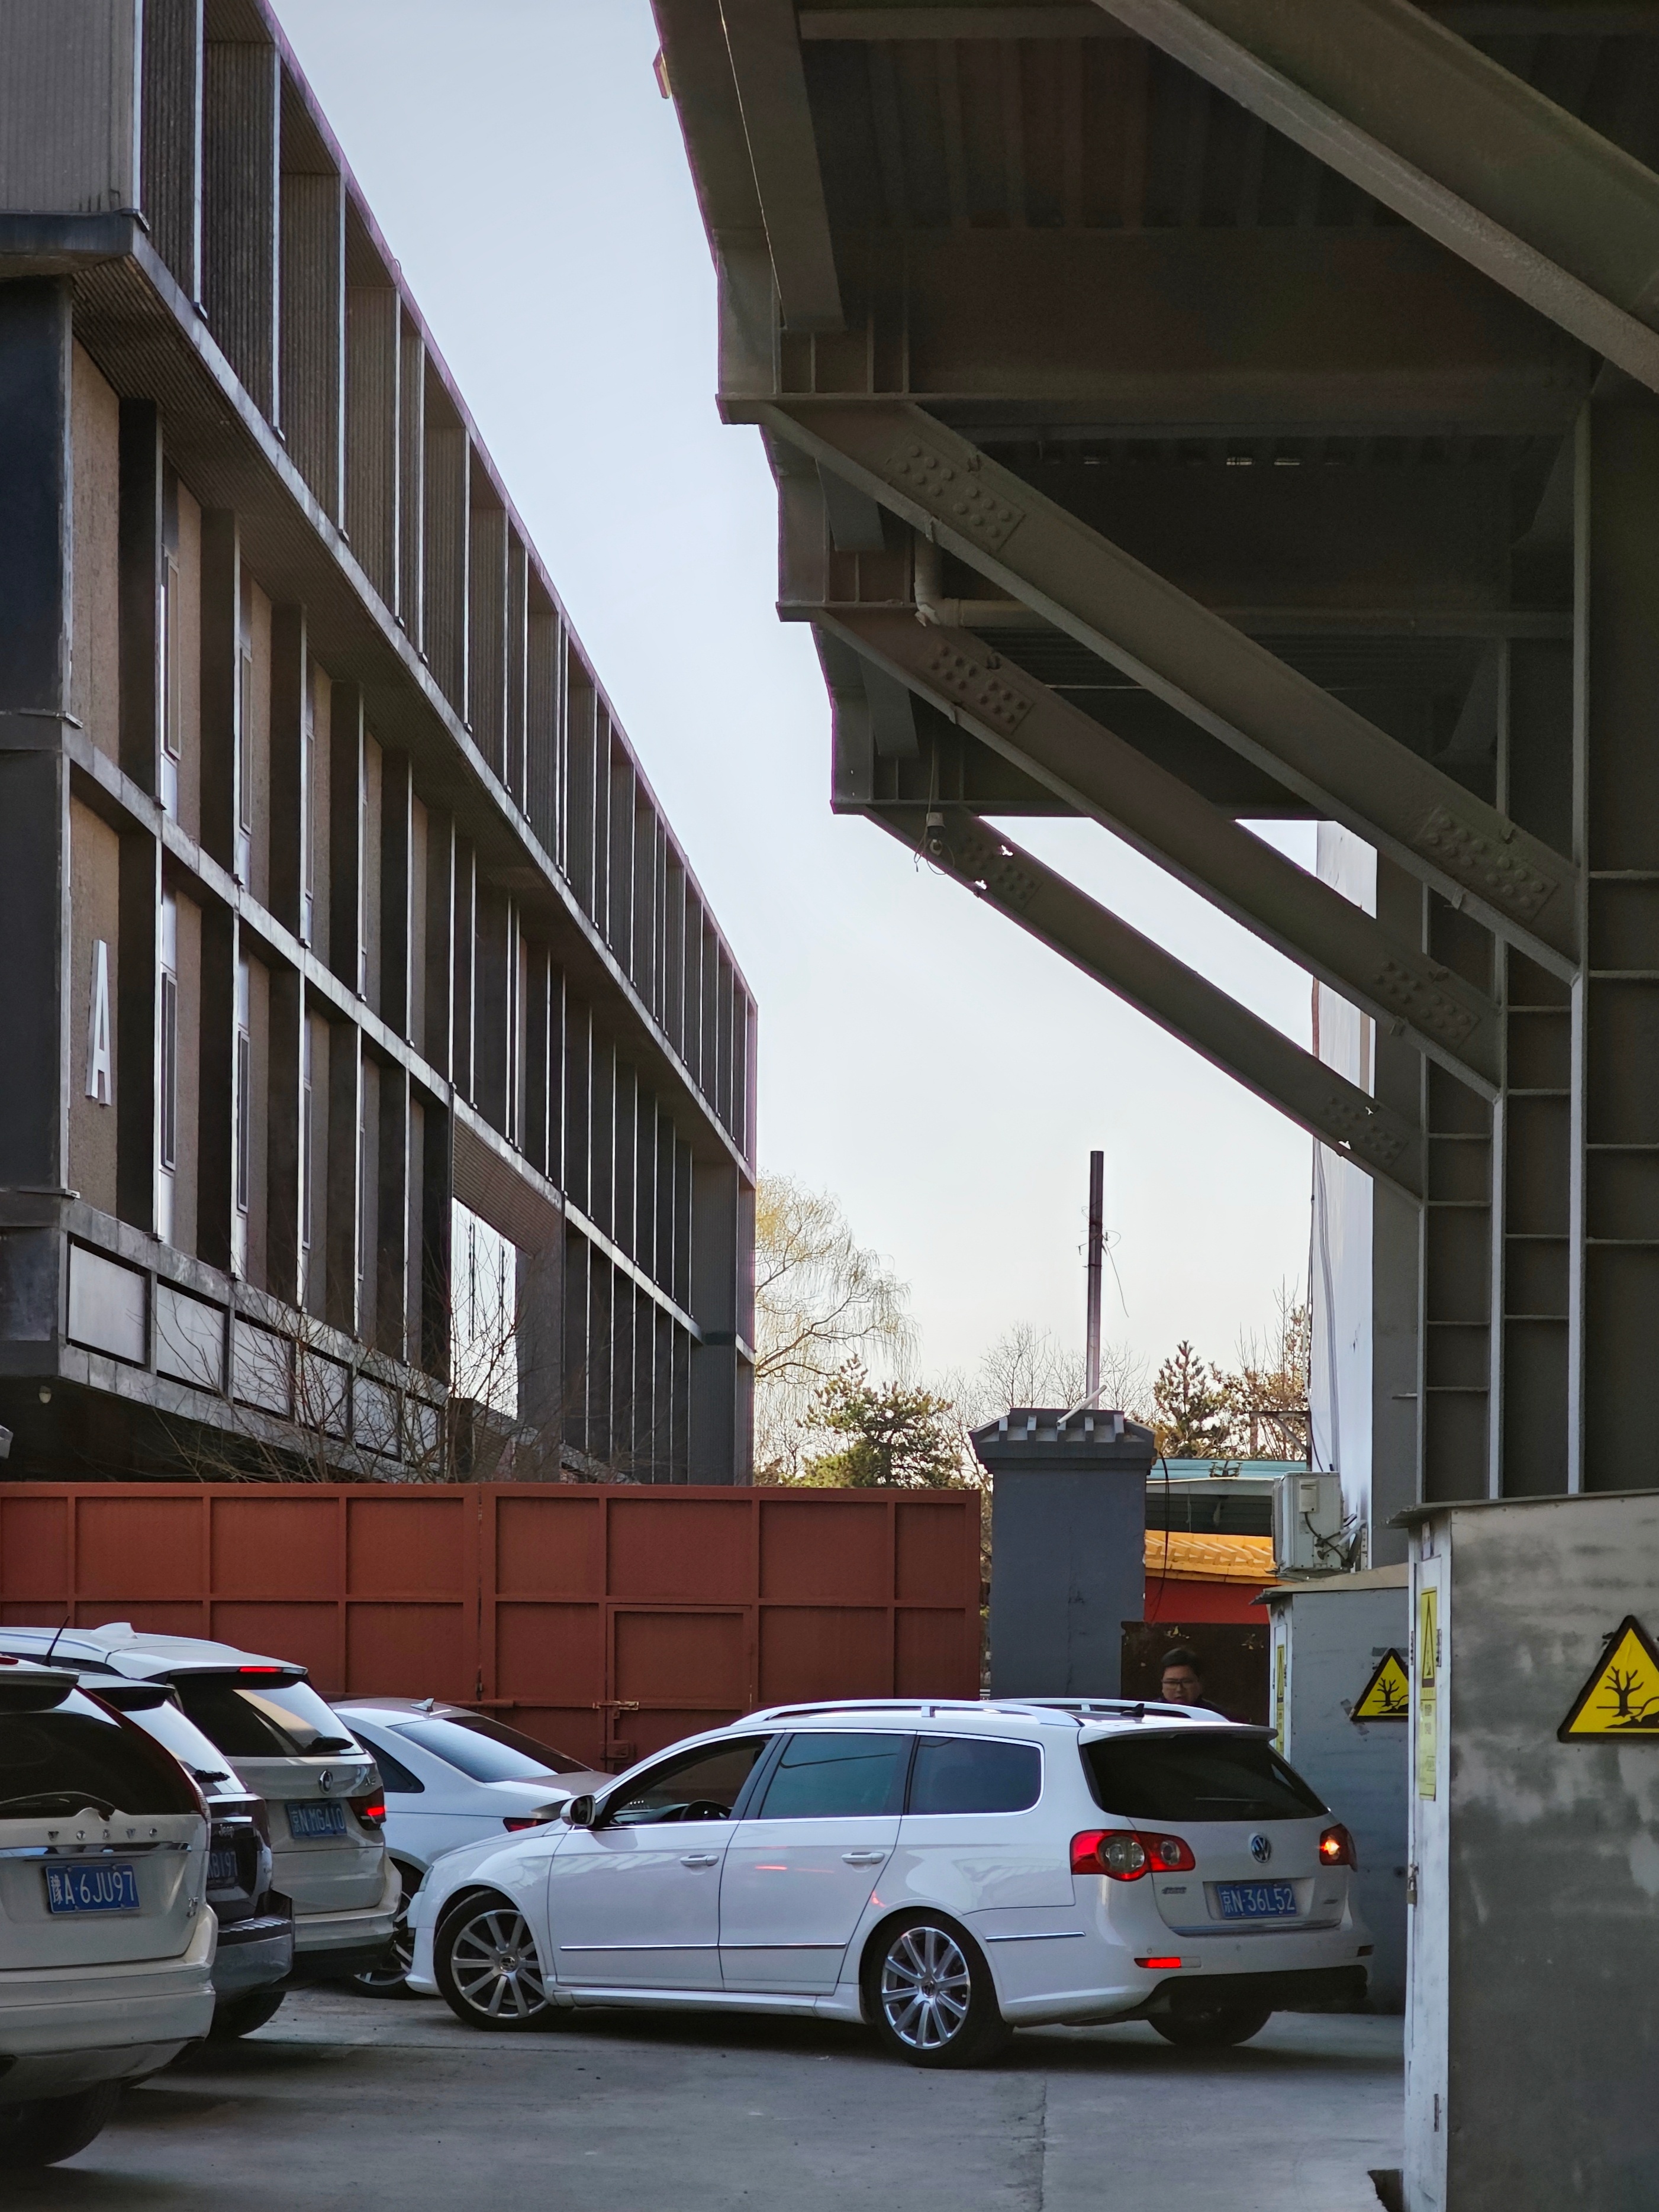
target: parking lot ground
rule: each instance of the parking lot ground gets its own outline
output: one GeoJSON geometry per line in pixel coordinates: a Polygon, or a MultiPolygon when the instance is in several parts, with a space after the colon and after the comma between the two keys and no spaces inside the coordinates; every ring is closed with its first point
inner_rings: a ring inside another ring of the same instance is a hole
{"type": "Polygon", "coordinates": [[[1368,2169],[1400,2165],[1401,2024],[1396,2019],[1279,2015],[1249,2046],[1218,2053],[1176,2051],[1145,2027],[1024,2032],[993,2068],[929,2074],[890,2061],[860,2032],[789,2020],[603,2013],[543,2035],[485,2037],[462,2027],[437,2002],[380,2002],[319,1990],[295,1995],[272,2024],[238,2045],[204,2051],[126,2095],[116,2121],[75,2161],[4,2188],[7,2212],[222,2212],[227,2203],[258,2204],[261,2212],[334,2212],[342,2203],[413,2212],[477,2203],[569,2204],[592,2212],[724,2212],[735,2203],[811,2212],[891,2204],[915,2212],[1376,2212],[1368,2169]]]}

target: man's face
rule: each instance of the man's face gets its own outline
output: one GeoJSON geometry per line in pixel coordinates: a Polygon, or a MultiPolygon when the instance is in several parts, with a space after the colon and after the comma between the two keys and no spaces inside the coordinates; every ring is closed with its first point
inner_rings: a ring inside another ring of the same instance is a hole
{"type": "Polygon", "coordinates": [[[1184,1704],[1194,1704],[1201,1701],[1203,1688],[1200,1678],[1190,1666],[1182,1663],[1166,1669],[1162,1675],[1162,1696],[1164,1701],[1184,1704]]]}

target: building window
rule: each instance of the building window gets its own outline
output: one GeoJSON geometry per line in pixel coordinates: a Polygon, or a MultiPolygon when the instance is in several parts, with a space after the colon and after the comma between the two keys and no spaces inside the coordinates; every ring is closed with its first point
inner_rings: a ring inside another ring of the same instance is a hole
{"type": "Polygon", "coordinates": [[[169,1243],[173,1236],[174,1179],[178,1155],[179,1043],[178,915],[176,897],[164,894],[160,910],[159,978],[156,1049],[157,1234],[169,1243]]]}
{"type": "Polygon", "coordinates": [[[251,856],[254,795],[253,738],[253,661],[250,647],[245,641],[240,647],[235,703],[236,723],[235,744],[237,799],[236,873],[240,881],[246,882],[251,875],[251,856]]]}
{"type": "Polygon", "coordinates": [[[307,666],[302,687],[301,782],[301,938],[308,945],[313,938],[317,835],[316,823],[320,799],[317,787],[316,742],[311,671],[307,666]]]}
{"type": "Polygon", "coordinates": [[[310,1257],[313,1227],[314,1129],[312,1022],[308,1015],[302,1019],[301,1035],[300,1218],[299,1301],[302,1306],[307,1304],[310,1286],[310,1257]]]}
{"type": "Polygon", "coordinates": [[[236,1012],[234,1156],[235,1206],[240,1214],[246,1217],[250,1207],[252,1113],[252,1068],[250,975],[247,961],[240,960],[237,965],[236,1012]]]}
{"type": "Polygon", "coordinates": [[[179,766],[182,754],[183,714],[183,654],[179,641],[180,591],[178,565],[169,554],[163,568],[159,630],[161,716],[160,800],[166,813],[177,817],[179,804],[179,766]]]}
{"type": "Polygon", "coordinates": [[[178,1026],[178,983],[176,976],[164,969],[161,980],[160,1073],[160,1161],[163,1170],[173,1170],[177,1165],[178,1026]]]}

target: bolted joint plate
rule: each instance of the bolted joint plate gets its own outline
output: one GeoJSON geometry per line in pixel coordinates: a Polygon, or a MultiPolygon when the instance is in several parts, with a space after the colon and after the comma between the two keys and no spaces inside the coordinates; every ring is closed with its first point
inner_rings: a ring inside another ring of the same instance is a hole
{"type": "Polygon", "coordinates": [[[999,550],[1024,519],[1024,508],[980,482],[973,468],[945,455],[914,437],[896,448],[886,463],[888,475],[988,550],[999,550]]]}
{"type": "Polygon", "coordinates": [[[1394,960],[1384,959],[1376,971],[1372,983],[1376,997],[1419,1030],[1452,1046],[1462,1042],[1477,1025],[1477,1015],[1473,1008],[1394,960]]]}
{"type": "Polygon", "coordinates": [[[1349,1096],[1332,1092],[1323,1109],[1330,1127],[1346,1142],[1350,1150],[1386,1169],[1392,1170],[1413,1141],[1411,1131],[1384,1106],[1362,1104],[1349,1096]]]}
{"type": "Polygon", "coordinates": [[[991,726],[1006,736],[1017,729],[1031,710],[1033,700],[1000,673],[950,643],[939,642],[930,653],[923,672],[927,680],[991,726]]]}
{"type": "Polygon", "coordinates": [[[1420,833],[1422,846],[1453,874],[1477,888],[1520,920],[1529,921],[1537,915],[1559,888],[1558,883],[1489,836],[1455,817],[1446,807],[1437,807],[1428,815],[1420,833]]]}
{"type": "Polygon", "coordinates": [[[996,839],[978,826],[957,828],[947,848],[950,864],[969,886],[992,897],[1000,904],[1022,914],[1029,908],[1039,888],[1036,881],[996,839]]]}

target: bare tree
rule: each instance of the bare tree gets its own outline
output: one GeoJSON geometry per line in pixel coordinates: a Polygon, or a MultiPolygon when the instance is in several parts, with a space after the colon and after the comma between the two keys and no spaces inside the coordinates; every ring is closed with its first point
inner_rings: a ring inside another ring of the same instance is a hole
{"type": "Polygon", "coordinates": [[[859,1244],[836,1199],[781,1174],[763,1173],[757,1182],[756,1208],[756,1462],[758,1480],[787,1479],[798,1471],[804,1443],[814,1429],[813,1405],[818,1393],[851,1358],[873,1356],[901,1367],[914,1350],[915,1329],[906,1310],[907,1289],[880,1255],[859,1244]]]}

